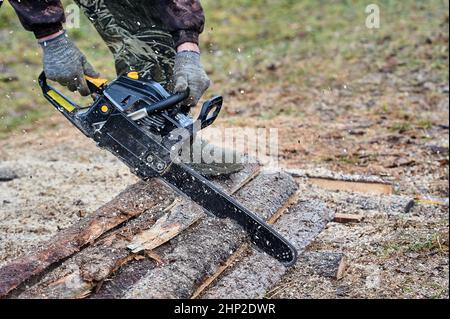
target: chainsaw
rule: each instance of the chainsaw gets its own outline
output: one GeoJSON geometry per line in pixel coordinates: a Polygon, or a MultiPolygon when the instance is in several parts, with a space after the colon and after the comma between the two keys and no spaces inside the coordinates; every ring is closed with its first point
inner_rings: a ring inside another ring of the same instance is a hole
{"type": "Polygon", "coordinates": [[[204,208],[207,213],[219,218],[230,218],[239,224],[247,233],[252,243],[260,249],[287,266],[293,265],[297,259],[297,252],[291,244],[263,220],[243,206],[185,163],[177,159],[173,151],[181,143],[192,141],[195,134],[195,128],[203,129],[213,124],[221,111],[223,100],[219,95],[204,103],[196,122],[179,104],[188,98],[189,91],[171,94],[157,82],[140,78],[138,73],[134,72],[120,76],[113,81],[86,77],[94,101],[90,106],[82,107],[49,84],[43,71],[39,78],[39,83],[45,98],[85,135],[95,141],[99,147],[109,151],[127,165],[133,173],[142,179],[160,178],[179,193],[183,194],[204,208]],[[173,134],[181,129],[185,134],[173,134]]]}

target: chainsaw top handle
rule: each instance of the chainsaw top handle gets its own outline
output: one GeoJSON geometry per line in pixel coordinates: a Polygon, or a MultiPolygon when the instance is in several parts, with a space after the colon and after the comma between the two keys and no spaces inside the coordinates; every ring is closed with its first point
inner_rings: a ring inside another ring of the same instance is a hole
{"type": "Polygon", "coordinates": [[[189,87],[186,91],[176,93],[160,101],[146,107],[147,114],[150,114],[170,109],[177,105],[178,104],[184,101],[189,97],[190,93],[189,87]]]}

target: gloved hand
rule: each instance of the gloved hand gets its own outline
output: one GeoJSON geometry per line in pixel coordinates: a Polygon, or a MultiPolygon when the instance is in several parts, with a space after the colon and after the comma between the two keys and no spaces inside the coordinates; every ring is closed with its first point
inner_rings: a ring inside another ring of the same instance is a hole
{"type": "Polygon", "coordinates": [[[176,93],[186,91],[188,87],[190,90],[190,96],[184,103],[185,106],[193,107],[197,104],[199,100],[210,85],[210,81],[200,62],[200,54],[193,51],[181,51],[175,56],[174,77],[175,86],[174,90],[176,93]]]}
{"type": "Polygon", "coordinates": [[[85,80],[84,75],[96,78],[100,76],[87,61],[85,56],[80,51],[64,33],[53,39],[41,42],[40,42],[44,55],[43,60],[45,73],[47,78],[60,84],[66,86],[73,92],[78,90],[82,96],[86,96],[91,93],[85,80]]]}

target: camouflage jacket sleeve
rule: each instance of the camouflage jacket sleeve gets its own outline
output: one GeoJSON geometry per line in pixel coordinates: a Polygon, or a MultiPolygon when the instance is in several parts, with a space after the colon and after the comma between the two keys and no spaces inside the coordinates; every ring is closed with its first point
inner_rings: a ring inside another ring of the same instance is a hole
{"type": "Polygon", "coordinates": [[[59,0],[10,0],[11,5],[14,7],[23,26],[29,31],[33,31],[37,38],[43,37],[54,33],[62,29],[62,23],[64,22],[65,18],[63,6],[59,0]]]}
{"type": "Polygon", "coordinates": [[[198,44],[199,38],[199,34],[203,32],[205,20],[203,9],[199,0],[157,0],[157,8],[162,21],[168,30],[173,35],[176,47],[185,42],[193,42],[198,44]]]}

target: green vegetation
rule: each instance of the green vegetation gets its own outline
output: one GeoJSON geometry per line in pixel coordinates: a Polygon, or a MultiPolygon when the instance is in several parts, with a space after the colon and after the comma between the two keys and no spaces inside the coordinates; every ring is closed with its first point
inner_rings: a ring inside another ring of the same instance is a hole
{"type": "Polygon", "coordinates": [[[378,251],[378,255],[383,258],[389,258],[400,255],[405,253],[409,253],[426,254],[431,252],[444,254],[448,254],[448,246],[446,246],[444,238],[449,236],[448,234],[440,233],[434,233],[436,234],[426,236],[422,238],[417,238],[413,240],[410,239],[406,240],[398,240],[390,241],[384,244],[378,251]]]}
{"type": "MultiPolygon", "coordinates": [[[[390,0],[378,1],[381,9],[381,29],[371,30],[365,27],[365,2],[353,0],[330,1],[320,0],[218,0],[203,1],[208,21],[202,39],[205,65],[216,85],[212,91],[230,94],[243,90],[250,93],[257,93],[279,88],[301,93],[318,86],[325,88],[344,84],[349,79],[362,78],[361,67],[370,72],[382,67],[391,56],[395,55],[397,60],[397,74],[401,76],[413,70],[421,69],[432,72],[437,81],[448,82],[448,35],[444,32],[448,22],[448,1],[443,0],[421,1],[398,1],[390,0]],[[417,47],[411,44],[411,38],[418,39],[416,43],[432,43],[427,47],[417,47]]],[[[36,44],[32,34],[23,30],[9,5],[5,4],[0,11],[0,129],[0,134],[28,125],[40,117],[51,115],[53,111],[40,95],[35,80],[41,69],[40,49],[36,44]]],[[[108,50],[87,20],[82,18],[81,29],[70,30],[70,34],[100,72],[111,79],[114,75],[113,62],[108,50]]],[[[295,114],[295,103],[280,110],[267,112],[261,115],[262,119],[270,119],[286,112],[295,114]]]]}

